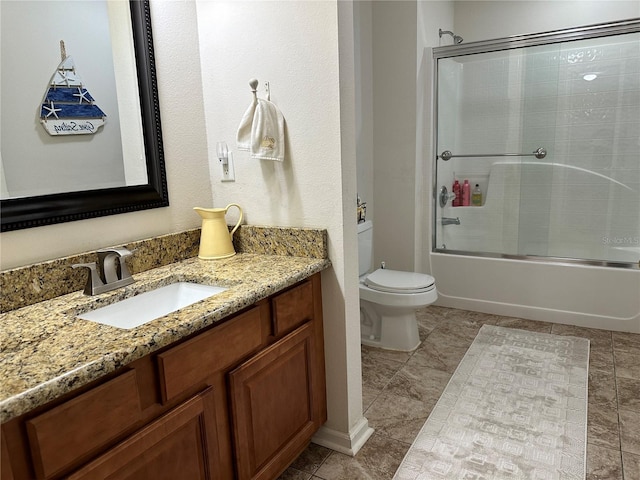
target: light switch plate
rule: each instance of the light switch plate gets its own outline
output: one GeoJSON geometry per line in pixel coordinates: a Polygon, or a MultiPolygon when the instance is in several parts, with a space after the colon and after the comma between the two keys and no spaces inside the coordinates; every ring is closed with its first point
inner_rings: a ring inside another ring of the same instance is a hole
{"type": "Polygon", "coordinates": [[[221,182],[235,182],[235,176],[233,158],[233,154],[230,150],[228,153],[228,162],[227,166],[221,165],[222,171],[222,175],[221,182]]]}

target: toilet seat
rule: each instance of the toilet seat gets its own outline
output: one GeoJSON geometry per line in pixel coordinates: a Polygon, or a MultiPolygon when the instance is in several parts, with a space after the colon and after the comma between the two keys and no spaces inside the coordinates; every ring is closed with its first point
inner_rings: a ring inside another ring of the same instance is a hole
{"type": "Polygon", "coordinates": [[[380,268],[368,275],[365,280],[365,285],[373,290],[384,292],[402,294],[416,294],[426,292],[435,289],[435,280],[432,276],[420,273],[400,271],[380,268]]]}

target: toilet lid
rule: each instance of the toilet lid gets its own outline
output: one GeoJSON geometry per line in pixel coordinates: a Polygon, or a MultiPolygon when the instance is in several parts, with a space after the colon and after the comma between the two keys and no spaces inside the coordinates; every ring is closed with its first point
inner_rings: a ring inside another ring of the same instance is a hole
{"type": "Polygon", "coordinates": [[[412,272],[399,271],[387,269],[379,269],[369,274],[364,283],[372,289],[382,291],[400,293],[418,293],[430,290],[434,287],[435,280],[432,276],[424,274],[412,272]]]}

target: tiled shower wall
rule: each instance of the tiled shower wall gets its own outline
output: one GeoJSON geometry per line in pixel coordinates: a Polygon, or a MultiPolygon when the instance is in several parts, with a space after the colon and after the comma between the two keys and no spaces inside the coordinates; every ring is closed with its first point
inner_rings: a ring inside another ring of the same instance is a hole
{"type": "Polygon", "coordinates": [[[439,161],[438,182],[450,188],[454,175],[461,181],[468,178],[472,184],[479,183],[485,195],[483,207],[445,208],[441,215],[460,217],[461,225],[443,227],[438,237],[449,249],[611,260],[638,261],[640,255],[630,250],[640,245],[640,33],[606,38],[476,55],[458,60],[440,60],[438,150],[451,149],[454,154],[531,152],[542,146],[549,152],[544,160],[524,157],[458,158],[446,163],[439,161]],[[584,78],[587,73],[597,75],[591,82],[584,78]],[[538,165],[551,162],[562,165],[554,167],[538,165]]]}

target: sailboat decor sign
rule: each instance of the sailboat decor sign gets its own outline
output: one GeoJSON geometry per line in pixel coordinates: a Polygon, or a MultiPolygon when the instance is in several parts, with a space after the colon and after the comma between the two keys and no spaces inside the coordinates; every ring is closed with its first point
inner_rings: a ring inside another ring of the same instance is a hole
{"type": "Polygon", "coordinates": [[[49,135],[64,135],[95,134],[106,121],[106,114],[94,103],[94,99],[84,85],[76,70],[72,57],[66,55],[64,43],[62,40],[60,44],[62,60],[51,78],[50,82],[41,104],[40,111],[40,121],[49,135]]]}

